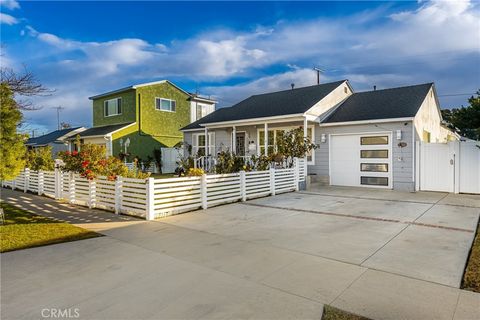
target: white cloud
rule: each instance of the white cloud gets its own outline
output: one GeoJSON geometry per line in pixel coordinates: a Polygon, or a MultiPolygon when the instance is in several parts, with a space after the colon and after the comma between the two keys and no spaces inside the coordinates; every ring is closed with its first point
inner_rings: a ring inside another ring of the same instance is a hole
{"type": "MultiPolygon", "coordinates": [[[[420,2],[417,9],[394,13],[385,5],[350,16],[296,21],[282,21],[270,26],[257,26],[251,32],[216,29],[169,43],[159,42],[148,42],[142,39],[130,38],[99,42],[68,39],[55,34],[38,31],[28,26],[25,30],[37,50],[30,50],[27,55],[21,50],[5,58],[35,64],[35,72],[47,86],[58,89],[54,96],[41,100],[44,105],[63,104],[67,109],[63,115],[89,122],[91,104],[86,98],[90,95],[141,81],[167,78],[218,84],[202,88],[203,93],[218,96],[221,105],[230,105],[253,94],[276,90],[289,89],[292,82],[298,87],[315,83],[317,75],[310,69],[316,64],[326,69],[321,82],[349,78],[357,90],[369,89],[374,85],[381,87],[436,81],[439,92],[452,93],[451,90],[474,91],[476,86],[480,87],[478,76],[480,69],[478,31],[480,27],[480,17],[478,6],[470,2],[446,1],[420,2]],[[245,79],[241,84],[224,86],[224,79],[236,83],[238,78],[245,79]]],[[[52,124],[55,119],[36,116],[35,121],[52,124]]]]}
{"type": "Polygon", "coordinates": [[[10,10],[19,9],[20,7],[19,3],[17,1],[13,0],[4,0],[0,1],[0,6],[2,6],[10,10]]]}
{"type": "Polygon", "coordinates": [[[13,25],[19,23],[18,19],[10,15],[4,13],[0,13],[0,24],[2,24],[13,25]]]}

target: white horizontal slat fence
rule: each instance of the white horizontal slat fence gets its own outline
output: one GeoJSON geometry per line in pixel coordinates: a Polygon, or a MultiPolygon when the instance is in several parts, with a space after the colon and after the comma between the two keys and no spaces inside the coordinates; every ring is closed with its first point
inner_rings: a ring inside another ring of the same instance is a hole
{"type": "Polygon", "coordinates": [[[229,174],[207,174],[197,177],[184,177],[164,179],[149,178],[145,179],[138,179],[119,177],[114,181],[109,180],[105,177],[101,176],[93,180],[89,180],[79,175],[68,172],[54,171],[33,171],[26,169],[19,174],[15,180],[9,181],[2,181],[2,186],[36,193],[65,200],[73,204],[99,208],[140,217],[150,220],[161,217],[238,201],[245,201],[250,199],[298,190],[300,178],[298,161],[295,166],[287,169],[271,169],[263,171],[242,172],[229,174]]]}

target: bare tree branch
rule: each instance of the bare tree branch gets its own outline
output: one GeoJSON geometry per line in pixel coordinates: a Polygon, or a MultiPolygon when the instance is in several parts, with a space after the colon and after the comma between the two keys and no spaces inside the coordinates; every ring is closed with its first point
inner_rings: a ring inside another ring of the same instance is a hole
{"type": "MultiPolygon", "coordinates": [[[[35,96],[47,96],[53,93],[54,91],[47,88],[40,84],[31,72],[30,73],[24,65],[24,69],[23,73],[16,73],[12,68],[4,67],[0,67],[0,81],[3,85],[4,82],[16,96],[30,97],[35,96]]],[[[17,97],[16,101],[18,108],[22,110],[35,110],[40,109],[33,105],[33,102],[29,99],[18,99],[17,97]]]]}

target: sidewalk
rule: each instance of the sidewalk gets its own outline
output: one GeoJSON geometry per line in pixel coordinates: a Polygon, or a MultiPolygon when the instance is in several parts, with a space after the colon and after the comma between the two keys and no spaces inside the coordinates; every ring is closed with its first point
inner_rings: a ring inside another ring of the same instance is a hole
{"type": "Polygon", "coordinates": [[[124,215],[117,215],[109,211],[94,209],[90,209],[87,207],[73,205],[69,203],[51,198],[22,192],[17,190],[15,191],[5,188],[1,188],[1,198],[2,200],[26,210],[51,218],[67,222],[92,231],[99,232],[114,228],[125,227],[133,224],[146,223],[145,220],[124,215]]]}
{"type": "MultiPolygon", "coordinates": [[[[151,222],[57,202],[53,199],[2,189],[2,199],[28,210],[43,211],[47,215],[102,233],[104,237],[2,254],[2,316],[6,318],[38,318],[40,309],[46,307],[80,307],[80,318],[110,319],[114,318],[133,319],[195,318],[206,319],[218,318],[285,319],[289,318],[320,319],[323,304],[327,303],[341,309],[374,319],[478,319],[480,314],[480,294],[382,271],[277,247],[262,243],[261,239],[242,240],[175,224],[178,219],[202,223],[202,217],[212,211],[230,223],[230,217],[246,214],[234,211],[246,206],[228,205],[151,222]]],[[[266,215],[267,209],[258,209],[263,211],[257,214],[266,215]]]]}

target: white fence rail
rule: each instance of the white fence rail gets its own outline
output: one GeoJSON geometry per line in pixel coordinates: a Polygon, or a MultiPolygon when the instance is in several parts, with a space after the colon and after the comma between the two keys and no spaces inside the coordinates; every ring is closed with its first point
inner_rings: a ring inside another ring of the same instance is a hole
{"type": "Polygon", "coordinates": [[[2,186],[21,190],[66,200],[73,204],[99,208],[145,218],[149,220],[183,212],[206,208],[218,205],[299,190],[300,167],[296,164],[293,168],[285,169],[273,169],[262,171],[242,172],[230,174],[204,175],[197,177],[187,177],[163,179],[150,178],[146,179],[137,179],[118,177],[115,181],[111,181],[104,177],[99,177],[94,180],[89,180],[73,173],[56,171],[42,171],[36,172],[26,169],[14,181],[2,181],[2,186]]]}

